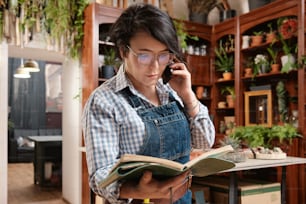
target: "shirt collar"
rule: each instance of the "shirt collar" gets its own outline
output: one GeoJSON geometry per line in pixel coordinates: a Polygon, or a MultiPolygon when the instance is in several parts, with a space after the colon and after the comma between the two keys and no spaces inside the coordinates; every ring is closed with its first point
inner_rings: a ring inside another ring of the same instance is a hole
{"type": "MultiPolygon", "coordinates": [[[[141,94],[136,90],[131,82],[127,76],[124,70],[124,64],[122,64],[119,69],[116,75],[116,83],[115,92],[118,92],[126,88],[127,87],[129,87],[130,91],[134,94],[142,97],[143,99],[142,94],[141,94]]],[[[156,86],[157,92],[158,94],[162,103],[163,104],[168,102],[169,93],[171,89],[169,86],[170,85],[164,85],[162,81],[162,79],[159,79],[156,86]]]]}
{"type": "Polygon", "coordinates": [[[115,92],[119,92],[120,91],[127,87],[131,87],[132,85],[132,84],[128,78],[125,74],[124,68],[124,64],[122,64],[119,69],[116,75],[116,83],[115,92]]]}

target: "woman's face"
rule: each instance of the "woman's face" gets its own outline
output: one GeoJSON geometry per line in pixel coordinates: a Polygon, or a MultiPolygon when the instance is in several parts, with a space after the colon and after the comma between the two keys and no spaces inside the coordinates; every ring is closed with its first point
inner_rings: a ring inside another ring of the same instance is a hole
{"type": "Polygon", "coordinates": [[[128,47],[129,51],[124,57],[126,73],[127,73],[135,88],[140,87],[142,88],[155,86],[158,80],[161,76],[166,66],[172,58],[172,54],[169,53],[169,51],[165,45],[155,39],[146,32],[141,31],[136,33],[134,37],[130,39],[130,44],[128,47]]]}

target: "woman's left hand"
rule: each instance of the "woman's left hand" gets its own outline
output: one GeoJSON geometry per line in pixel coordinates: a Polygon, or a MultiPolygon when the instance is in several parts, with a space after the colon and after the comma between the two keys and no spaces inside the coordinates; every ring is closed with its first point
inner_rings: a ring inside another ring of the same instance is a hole
{"type": "Polygon", "coordinates": [[[169,82],[170,86],[174,89],[182,100],[184,104],[185,111],[189,114],[189,116],[193,117],[198,113],[199,109],[199,103],[192,89],[191,80],[191,75],[187,68],[185,64],[180,62],[178,62],[173,64],[169,67],[173,69],[171,79],[169,82]]]}
{"type": "Polygon", "coordinates": [[[171,79],[169,82],[170,85],[177,93],[183,100],[183,102],[186,97],[186,99],[190,97],[190,94],[193,94],[191,82],[191,75],[187,68],[185,64],[181,62],[177,62],[169,66],[172,70],[172,74],[171,79]]]}

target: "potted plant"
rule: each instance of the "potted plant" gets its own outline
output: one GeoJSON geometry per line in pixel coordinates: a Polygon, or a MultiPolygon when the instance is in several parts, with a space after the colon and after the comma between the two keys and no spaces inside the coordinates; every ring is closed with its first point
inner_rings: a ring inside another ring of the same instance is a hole
{"type": "Polygon", "coordinates": [[[278,73],[280,68],[280,64],[278,62],[277,64],[277,59],[279,51],[279,49],[275,47],[273,47],[273,44],[275,43],[271,43],[269,47],[268,46],[267,50],[271,58],[271,71],[269,72],[274,73],[278,73]]]}
{"type": "Polygon", "coordinates": [[[269,69],[269,62],[266,55],[261,54],[257,54],[255,58],[254,59],[254,75],[267,73],[269,69]]]}
{"type": "Polygon", "coordinates": [[[260,45],[263,41],[263,31],[254,31],[252,36],[251,37],[251,46],[256,46],[260,45]]]}
{"type": "Polygon", "coordinates": [[[229,108],[233,108],[234,106],[235,94],[235,90],[234,86],[225,86],[221,88],[221,94],[227,95],[226,96],[226,101],[229,108]]]}
{"type": "Polygon", "coordinates": [[[236,140],[240,141],[245,145],[251,148],[261,147],[259,146],[270,148],[276,147],[280,147],[283,142],[286,145],[291,144],[293,138],[301,137],[301,136],[296,128],[290,124],[287,123],[283,125],[273,125],[271,128],[258,125],[254,126],[239,126],[235,128],[229,136],[235,139],[236,140]]]}
{"type": "Polygon", "coordinates": [[[189,0],[187,1],[189,12],[189,20],[194,22],[203,23],[207,23],[207,18],[210,11],[217,5],[218,1],[216,0],[205,0],[207,1],[199,0],[189,0]]]}
{"type": "Polygon", "coordinates": [[[187,49],[187,39],[192,39],[190,40],[198,41],[199,38],[196,36],[192,36],[187,33],[186,30],[184,22],[180,20],[173,20],[174,25],[176,29],[176,31],[180,45],[183,51],[187,49]]]}
{"type": "Polygon", "coordinates": [[[67,0],[55,1],[48,1],[43,0],[39,1],[24,0],[20,1],[0,1],[0,42],[5,38],[10,39],[15,37],[14,45],[19,46],[26,44],[30,41],[30,37],[35,40],[47,39],[44,43],[46,43],[47,49],[54,51],[59,51],[73,58],[78,59],[81,53],[82,45],[84,34],[84,11],[89,3],[87,0],[71,1],[67,0]],[[16,26],[16,33],[9,30],[16,26]]]}
{"type": "Polygon", "coordinates": [[[273,27],[272,22],[270,23],[268,23],[267,26],[269,30],[268,34],[267,32],[266,35],[266,42],[269,43],[273,43],[276,39],[276,33],[274,29],[273,31],[273,27]]]}
{"type": "Polygon", "coordinates": [[[217,69],[216,70],[220,72],[223,72],[223,79],[227,80],[232,79],[233,72],[234,68],[234,56],[226,52],[222,44],[222,40],[221,40],[218,48],[215,49],[216,59],[215,64],[217,69]]]}
{"type": "Polygon", "coordinates": [[[295,55],[297,51],[297,43],[294,42],[293,36],[295,36],[297,32],[297,20],[293,18],[290,19],[286,18],[280,18],[278,19],[279,37],[280,42],[281,40],[282,46],[283,56],[281,56],[281,61],[282,67],[281,72],[283,73],[287,73],[291,71],[292,70],[296,69],[297,66],[296,61],[296,57],[295,55]]]}
{"type": "Polygon", "coordinates": [[[237,140],[241,141],[242,145],[245,146],[252,148],[262,146],[267,146],[266,139],[269,133],[269,128],[263,126],[257,125],[255,126],[239,126],[235,127],[235,128],[229,136],[237,140]]]}
{"type": "Polygon", "coordinates": [[[246,155],[242,149],[241,146],[241,141],[235,138],[228,136],[224,136],[224,138],[220,140],[219,141],[220,145],[222,146],[231,145],[233,148],[235,150],[224,155],[224,158],[228,160],[232,161],[236,163],[242,162],[246,161],[246,155]]]}
{"type": "Polygon", "coordinates": [[[108,79],[114,76],[116,72],[117,67],[119,62],[117,60],[116,52],[114,48],[111,47],[104,50],[104,62],[100,70],[100,76],[103,78],[108,79]]]}
{"type": "Polygon", "coordinates": [[[254,63],[252,57],[248,57],[244,62],[244,76],[247,77],[251,77],[253,74],[253,69],[254,63]]]}
{"type": "Polygon", "coordinates": [[[282,143],[284,142],[290,144],[292,143],[292,139],[298,137],[302,137],[302,135],[298,133],[298,132],[297,128],[292,125],[288,123],[283,124],[285,125],[273,125],[270,130],[269,138],[268,142],[269,144],[272,143],[274,139],[277,139],[277,142],[282,143]]]}
{"type": "Polygon", "coordinates": [[[292,51],[296,49],[297,48],[292,46],[291,47],[290,42],[285,42],[287,41],[282,38],[280,38],[281,43],[282,41],[283,46],[282,48],[284,55],[281,56],[281,62],[282,66],[281,71],[283,73],[288,73],[292,70],[296,69],[296,59],[295,52],[297,51],[292,51]]]}

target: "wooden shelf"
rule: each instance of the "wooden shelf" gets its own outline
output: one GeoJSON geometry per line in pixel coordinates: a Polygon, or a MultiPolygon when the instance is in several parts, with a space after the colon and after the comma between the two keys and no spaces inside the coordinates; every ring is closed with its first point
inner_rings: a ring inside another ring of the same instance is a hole
{"type": "Polygon", "coordinates": [[[104,45],[114,46],[116,45],[112,42],[107,41],[103,41],[99,40],[99,44],[104,45]]]}

